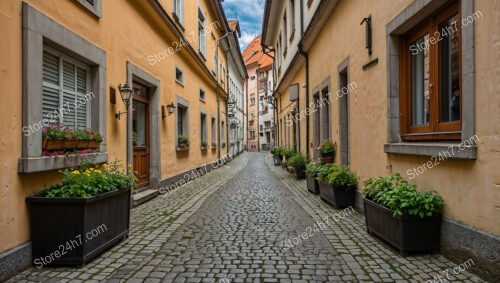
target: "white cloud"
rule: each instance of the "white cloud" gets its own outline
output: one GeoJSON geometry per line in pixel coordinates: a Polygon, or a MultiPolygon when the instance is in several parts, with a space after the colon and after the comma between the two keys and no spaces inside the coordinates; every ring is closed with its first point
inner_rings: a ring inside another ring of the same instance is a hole
{"type": "Polygon", "coordinates": [[[247,46],[258,34],[249,34],[249,33],[245,31],[246,32],[242,32],[242,34],[240,38],[239,39],[240,47],[243,52],[247,46]]]}

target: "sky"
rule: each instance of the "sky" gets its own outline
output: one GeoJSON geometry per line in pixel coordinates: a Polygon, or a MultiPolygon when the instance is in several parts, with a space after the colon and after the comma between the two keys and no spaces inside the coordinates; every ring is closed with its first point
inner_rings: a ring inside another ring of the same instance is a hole
{"type": "Polygon", "coordinates": [[[236,19],[240,21],[241,37],[239,40],[242,52],[246,47],[257,35],[261,34],[265,0],[224,0],[223,5],[227,19],[236,19]]]}

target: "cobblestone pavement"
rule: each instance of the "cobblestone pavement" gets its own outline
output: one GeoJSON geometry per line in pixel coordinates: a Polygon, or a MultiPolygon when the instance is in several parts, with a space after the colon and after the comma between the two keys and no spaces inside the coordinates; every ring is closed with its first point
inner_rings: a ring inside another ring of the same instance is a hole
{"type": "Polygon", "coordinates": [[[306,192],[304,181],[297,181],[282,169],[271,165],[271,155],[255,154],[243,154],[227,165],[189,183],[174,191],[133,209],[131,213],[131,230],[130,237],[82,268],[32,268],[12,278],[9,282],[166,282],[398,282],[423,282],[439,275],[451,282],[482,282],[479,278],[466,271],[446,278],[446,270],[456,268],[456,264],[439,255],[427,255],[403,257],[370,236],[365,232],[363,216],[350,210],[338,211],[322,202],[318,196],[306,192]],[[314,226],[318,221],[325,224],[314,226]]]}

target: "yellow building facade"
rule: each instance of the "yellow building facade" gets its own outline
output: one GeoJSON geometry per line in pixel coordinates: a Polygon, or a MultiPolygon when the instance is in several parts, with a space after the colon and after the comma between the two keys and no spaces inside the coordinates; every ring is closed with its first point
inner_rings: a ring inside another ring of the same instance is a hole
{"type": "Polygon", "coordinates": [[[29,245],[28,210],[25,199],[49,185],[61,181],[59,170],[79,164],[77,158],[61,156],[47,157],[42,146],[42,128],[52,122],[60,122],[72,126],[85,127],[102,134],[105,138],[99,150],[91,156],[100,163],[120,159],[134,166],[134,171],[139,171],[139,185],[153,196],[183,181],[191,170],[213,168],[210,164],[227,155],[227,121],[226,117],[227,77],[226,52],[231,46],[227,41],[231,34],[220,1],[154,0],[149,1],[57,0],[7,0],[0,3],[0,25],[5,44],[1,48],[2,84],[6,87],[0,121],[1,146],[0,151],[2,171],[0,185],[0,253],[4,256],[26,255],[29,245]],[[128,110],[122,101],[119,89],[126,83],[135,90],[128,110]],[[81,97],[79,105],[65,110],[66,100],[81,97]],[[47,113],[54,110],[65,113],[49,121],[47,113]],[[181,146],[179,136],[186,136],[191,144],[186,148],[181,146]]]}
{"type": "MultiPolygon", "coordinates": [[[[347,165],[361,177],[360,184],[368,178],[399,173],[411,183],[418,185],[421,190],[435,190],[445,199],[444,218],[442,229],[442,251],[457,263],[472,258],[480,263],[476,269],[487,278],[498,278],[498,251],[500,228],[500,153],[498,77],[495,73],[498,52],[498,2],[483,0],[441,1],[391,1],[383,4],[379,1],[300,1],[288,0],[284,1],[266,1],[263,35],[263,43],[275,52],[276,99],[278,103],[276,116],[278,143],[280,147],[292,147],[317,159],[317,147],[321,141],[328,139],[338,143],[335,163],[347,165]],[[291,89],[298,87],[298,99],[290,100],[291,89]],[[410,101],[412,92],[421,94],[418,100],[410,101]],[[419,70],[421,75],[412,77],[419,70]],[[418,61],[422,65],[410,65],[418,61]]],[[[363,211],[363,203],[358,192],[357,209],[363,211]]]]}

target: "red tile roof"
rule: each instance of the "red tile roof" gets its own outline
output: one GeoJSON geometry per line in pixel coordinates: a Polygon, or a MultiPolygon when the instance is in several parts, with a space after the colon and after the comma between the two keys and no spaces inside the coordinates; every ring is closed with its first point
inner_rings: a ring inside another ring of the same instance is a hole
{"type": "Polygon", "coordinates": [[[269,56],[263,52],[261,44],[261,37],[260,35],[255,38],[250,43],[243,52],[242,54],[245,65],[248,65],[253,64],[257,62],[259,66],[259,68],[263,68],[269,66],[273,63],[273,59],[269,56]]]}

